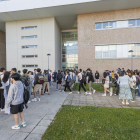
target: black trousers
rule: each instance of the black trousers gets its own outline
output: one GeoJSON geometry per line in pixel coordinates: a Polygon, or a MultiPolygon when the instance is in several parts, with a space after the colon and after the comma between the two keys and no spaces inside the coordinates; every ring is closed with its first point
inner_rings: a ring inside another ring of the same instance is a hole
{"type": "Polygon", "coordinates": [[[3,109],[4,109],[5,103],[4,93],[4,89],[0,89],[0,108],[3,109]]]}
{"type": "Polygon", "coordinates": [[[86,90],[83,85],[83,81],[81,80],[80,79],[79,90],[80,93],[81,86],[86,93],[86,90]]]}
{"type": "Polygon", "coordinates": [[[118,95],[119,93],[119,84],[117,84],[116,94],[118,95]]]}
{"type": "Polygon", "coordinates": [[[64,91],[66,91],[66,88],[68,88],[71,93],[70,85],[69,87],[69,82],[66,81],[66,83],[64,91]]]}

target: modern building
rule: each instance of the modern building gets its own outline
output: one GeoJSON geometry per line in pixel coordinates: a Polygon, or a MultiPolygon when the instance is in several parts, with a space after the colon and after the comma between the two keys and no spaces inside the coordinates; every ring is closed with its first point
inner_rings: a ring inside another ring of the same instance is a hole
{"type": "Polygon", "coordinates": [[[31,71],[35,68],[48,69],[48,62],[49,63],[49,69],[53,70],[66,69],[76,69],[80,68],[84,69],[91,68],[94,73],[97,69],[101,74],[105,69],[116,70],[118,67],[127,69],[131,69],[131,57],[133,57],[133,69],[140,69],[140,0],[46,0],[0,0],[0,67],[6,67],[9,71],[13,66],[20,70],[26,68],[31,71]],[[133,49],[133,53],[128,52],[133,49]],[[47,54],[50,54],[48,61],[48,57],[47,54]]]}

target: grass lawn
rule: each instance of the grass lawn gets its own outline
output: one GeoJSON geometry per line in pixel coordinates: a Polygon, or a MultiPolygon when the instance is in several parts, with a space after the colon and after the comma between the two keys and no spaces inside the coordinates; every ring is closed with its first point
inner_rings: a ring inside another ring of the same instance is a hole
{"type": "MultiPolygon", "coordinates": [[[[101,85],[101,83],[92,83],[91,86],[97,91],[104,92],[104,89],[101,85]]],[[[73,89],[74,91],[78,91],[79,87],[79,86],[78,82],[73,89]]],[[[89,91],[88,84],[86,84],[85,88],[88,92],[89,91]]],[[[117,91],[116,90],[116,88],[113,88],[113,92],[117,91]]],[[[83,91],[82,87],[81,90],[82,91],[83,91]]]]}
{"type": "Polygon", "coordinates": [[[72,106],[63,106],[59,113],[57,114],[55,119],[54,121],[48,128],[42,137],[42,140],[139,140],[140,138],[140,111],[137,109],[114,108],[91,107],[85,106],[86,107],[72,106]]]}

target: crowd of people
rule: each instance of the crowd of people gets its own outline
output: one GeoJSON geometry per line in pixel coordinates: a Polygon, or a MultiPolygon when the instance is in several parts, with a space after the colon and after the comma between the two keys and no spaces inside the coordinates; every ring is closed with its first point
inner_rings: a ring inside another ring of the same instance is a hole
{"type": "MultiPolygon", "coordinates": [[[[82,71],[82,69],[77,70],[79,71],[74,70],[70,70],[62,71],[58,70],[58,72],[49,70],[44,70],[44,72],[41,71],[41,69],[34,69],[34,72],[24,69],[22,72],[23,74],[15,68],[12,68],[10,72],[5,69],[6,68],[1,68],[0,71],[0,107],[1,111],[5,112],[5,114],[14,114],[15,124],[15,126],[12,126],[12,129],[20,129],[19,122],[19,117],[21,118],[23,127],[26,127],[26,124],[24,118],[23,110],[25,102],[24,96],[25,92],[25,88],[29,94],[29,98],[27,102],[28,104],[32,102],[41,101],[41,96],[45,94],[46,94],[50,95],[51,93],[50,87],[53,87],[55,82],[56,82],[56,90],[62,91],[65,93],[66,90],[69,90],[69,94],[72,94],[71,88],[69,85],[72,79],[79,83],[79,88],[77,93],[80,94],[81,89],[82,87],[84,91],[86,96],[89,95],[93,94],[97,91],[91,86],[92,81],[93,82],[99,83],[100,75],[98,71],[96,71],[95,76],[90,68],[89,67],[86,71],[82,71]],[[85,87],[87,83],[88,84],[89,90],[89,92],[87,92],[85,87]],[[32,100],[31,96],[33,94],[34,98],[32,100]],[[37,97],[37,92],[39,93],[38,98],[37,97]],[[61,87],[64,86],[64,88],[61,87]]],[[[104,77],[102,81],[104,89],[104,94],[102,94],[102,96],[106,96],[108,91],[109,92],[111,97],[113,94],[112,87],[110,87],[110,82],[112,82],[117,89],[115,94],[113,95],[119,95],[119,99],[122,99],[122,104],[127,104],[128,106],[129,102],[127,101],[135,102],[136,100],[136,96],[135,92],[137,88],[138,97],[140,97],[140,73],[138,70],[134,71],[130,70],[125,71],[123,67],[123,69],[118,68],[115,72],[107,70],[103,73],[103,77],[104,77]]]]}
{"type": "Polygon", "coordinates": [[[136,99],[136,94],[137,92],[139,98],[140,96],[140,71],[138,70],[133,70],[135,71],[129,70],[129,69],[125,71],[124,68],[120,69],[119,67],[115,72],[113,70],[112,72],[108,70],[107,70],[103,73],[104,79],[103,78],[104,90],[104,94],[102,94],[102,96],[106,96],[107,94],[105,93],[109,92],[111,97],[112,95],[113,94],[111,90],[108,90],[109,88],[112,89],[112,87],[110,87],[110,82],[111,80],[113,84],[114,82],[114,86],[118,89],[116,89],[116,93],[113,95],[119,95],[119,99],[123,100],[122,101],[122,104],[124,104],[128,105],[129,103],[129,101],[134,102],[138,101],[136,99]]]}

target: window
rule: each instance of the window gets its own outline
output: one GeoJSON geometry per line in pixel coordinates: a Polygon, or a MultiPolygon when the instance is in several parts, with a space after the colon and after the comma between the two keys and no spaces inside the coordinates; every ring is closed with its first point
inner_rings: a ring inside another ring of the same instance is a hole
{"type": "Polygon", "coordinates": [[[138,20],[137,21],[137,26],[140,26],[140,19],[138,20]]]}
{"type": "Polygon", "coordinates": [[[128,23],[128,27],[132,27],[137,25],[136,24],[135,20],[129,20],[128,23]]]}
{"type": "Polygon", "coordinates": [[[22,58],[37,58],[39,56],[35,55],[23,55],[22,58]]]}
{"type": "Polygon", "coordinates": [[[95,58],[121,58],[136,57],[140,57],[140,43],[138,44],[127,44],[113,45],[95,46],[95,58]],[[133,50],[133,52],[132,53],[128,51],[133,50]]]}
{"type": "Polygon", "coordinates": [[[33,35],[35,36],[22,36],[21,39],[30,39],[37,38],[37,35],[33,35]]]}
{"type": "Polygon", "coordinates": [[[109,28],[116,28],[116,22],[109,22],[109,28]]]}
{"type": "Polygon", "coordinates": [[[37,26],[31,26],[27,27],[23,27],[20,29],[24,30],[37,29],[37,26]]]}
{"type": "Polygon", "coordinates": [[[95,29],[102,29],[102,23],[96,23],[95,25],[95,29]]]}
{"type": "Polygon", "coordinates": [[[22,65],[23,68],[35,68],[33,67],[37,68],[39,66],[37,65],[22,65]]]}
{"type": "Polygon", "coordinates": [[[22,49],[35,48],[39,47],[37,45],[33,46],[32,45],[30,46],[22,46],[22,49]]]}
{"type": "Polygon", "coordinates": [[[103,29],[107,29],[108,27],[108,22],[104,22],[106,23],[103,23],[103,29]]]}

